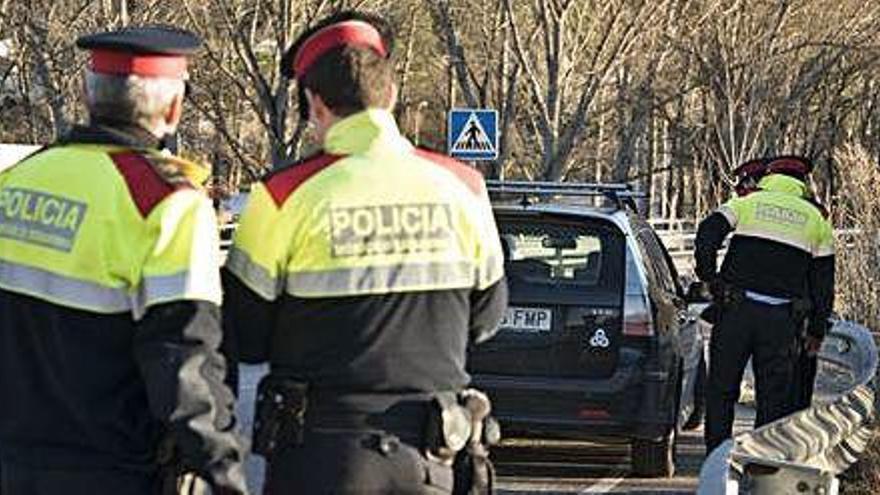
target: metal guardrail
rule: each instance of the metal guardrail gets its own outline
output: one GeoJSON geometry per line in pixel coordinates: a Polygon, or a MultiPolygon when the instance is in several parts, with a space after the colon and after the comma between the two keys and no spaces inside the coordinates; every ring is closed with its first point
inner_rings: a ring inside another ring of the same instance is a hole
{"type": "Polygon", "coordinates": [[[836,321],[820,350],[820,371],[817,376],[816,397],[811,407],[751,431],[739,434],[712,452],[701,468],[698,495],[734,495],[740,493],[783,495],[800,494],[835,495],[838,491],[837,475],[855,462],[864,450],[871,435],[871,425],[876,411],[874,379],[878,364],[878,351],[873,337],[866,327],[848,321],[836,321]]]}

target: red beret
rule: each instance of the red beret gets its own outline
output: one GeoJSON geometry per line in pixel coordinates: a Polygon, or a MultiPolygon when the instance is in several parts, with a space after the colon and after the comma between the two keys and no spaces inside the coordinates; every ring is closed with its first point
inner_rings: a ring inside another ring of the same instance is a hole
{"type": "Polygon", "coordinates": [[[770,161],[767,166],[767,173],[782,174],[804,177],[808,175],[812,170],[812,162],[806,158],[795,156],[776,157],[770,161]]]}
{"type": "Polygon", "coordinates": [[[344,45],[371,49],[383,57],[387,57],[388,53],[381,36],[377,29],[366,21],[350,20],[333,24],[317,31],[304,41],[294,57],[293,66],[293,71],[296,78],[302,78],[315,61],[332,49],[344,45]]]}

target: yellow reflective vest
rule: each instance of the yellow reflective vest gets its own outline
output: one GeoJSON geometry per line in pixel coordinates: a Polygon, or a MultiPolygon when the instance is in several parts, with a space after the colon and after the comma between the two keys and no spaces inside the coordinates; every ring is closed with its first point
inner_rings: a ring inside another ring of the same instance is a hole
{"type": "Polygon", "coordinates": [[[701,280],[709,281],[720,275],[726,282],[751,293],[750,297],[765,301],[783,302],[797,298],[809,303],[810,310],[808,331],[815,336],[823,336],[834,301],[835,262],[833,228],[818,206],[805,199],[806,184],[796,178],[780,174],[773,174],[763,178],[759,184],[759,190],[744,196],[731,199],[699,225],[695,242],[695,272],[701,280]],[[733,232],[720,274],[716,273],[717,254],[726,236],[733,232]]]}
{"type": "Polygon", "coordinates": [[[158,152],[112,145],[69,143],[48,148],[0,174],[0,289],[30,296],[65,307],[103,314],[130,312],[134,319],[140,319],[149,307],[159,303],[182,300],[200,300],[221,304],[221,294],[218,271],[219,253],[215,215],[209,199],[193,185],[205,178],[207,171],[197,165],[158,152]]]}
{"type": "Polygon", "coordinates": [[[731,227],[736,230],[736,235],[764,239],[787,245],[802,251],[816,258],[833,255],[834,251],[833,227],[823,216],[818,208],[804,199],[805,185],[797,179],[779,174],[773,174],[762,179],[759,184],[759,190],[746,196],[732,198],[718,209],[724,215],[731,227]]]}
{"type": "Polygon", "coordinates": [[[253,186],[225,266],[256,294],[271,302],[283,294],[301,298],[316,298],[472,288],[482,291],[503,277],[503,256],[482,176],[475,170],[445,156],[417,149],[399,134],[392,115],[387,111],[371,109],[343,119],[331,128],[325,140],[325,153],[273,174],[253,186]]]}

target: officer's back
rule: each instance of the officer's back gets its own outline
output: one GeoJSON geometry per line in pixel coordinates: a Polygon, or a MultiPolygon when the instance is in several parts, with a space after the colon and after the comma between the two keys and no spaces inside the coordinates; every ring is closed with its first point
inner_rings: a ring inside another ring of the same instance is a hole
{"type": "Polygon", "coordinates": [[[298,83],[303,107],[323,145],[322,152],[273,173],[254,185],[228,257],[224,313],[237,338],[242,361],[271,363],[271,373],[260,385],[255,446],[269,460],[269,491],[300,493],[442,493],[452,490],[451,460],[461,444],[446,448],[425,434],[433,425],[462,441],[468,436],[447,423],[428,420],[442,400],[446,418],[460,410],[458,393],[470,382],[465,367],[466,347],[493,335],[507,299],[500,245],[483,179],[474,169],[442,155],[414,148],[399,132],[391,110],[395,100],[390,38],[381,20],[355,14],[326,19],[298,40],[283,66],[298,83]]]}
{"type": "MultiPolygon", "coordinates": [[[[728,282],[740,288],[782,298],[808,297],[810,271],[815,259],[826,257],[834,253],[831,226],[817,207],[805,198],[807,186],[802,179],[778,171],[761,178],[758,190],[745,196],[732,199],[717,210],[722,215],[709,216],[701,227],[701,238],[697,248],[715,248],[729,231],[734,231],[720,274],[728,282]]],[[[698,271],[703,272],[702,279],[709,280],[714,276],[714,261],[698,251],[698,271]]]]}
{"type": "Polygon", "coordinates": [[[194,472],[218,488],[242,492],[240,469],[242,451],[233,430],[230,391],[222,385],[223,361],[218,353],[220,288],[217,267],[217,236],[210,202],[195,186],[206,178],[206,169],[160,152],[160,135],[177,127],[184,88],[186,57],[199,43],[191,33],[159,27],[98,34],[79,39],[79,45],[92,51],[85,81],[91,124],[77,127],[58,142],[0,174],[0,394],[6,399],[0,413],[4,495],[71,493],[156,493],[161,459],[173,470],[194,472]]]}

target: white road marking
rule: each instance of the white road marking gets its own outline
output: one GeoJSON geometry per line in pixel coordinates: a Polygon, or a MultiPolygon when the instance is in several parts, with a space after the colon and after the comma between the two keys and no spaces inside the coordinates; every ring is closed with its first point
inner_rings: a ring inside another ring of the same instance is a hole
{"type": "Polygon", "coordinates": [[[617,478],[606,480],[593,485],[579,493],[583,494],[604,494],[608,493],[624,481],[624,477],[617,478]]]}

